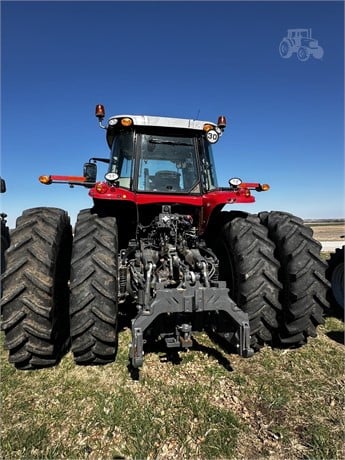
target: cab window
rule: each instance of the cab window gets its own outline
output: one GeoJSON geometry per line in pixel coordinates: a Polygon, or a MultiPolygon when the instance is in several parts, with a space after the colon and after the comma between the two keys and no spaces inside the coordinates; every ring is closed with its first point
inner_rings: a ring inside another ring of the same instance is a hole
{"type": "Polygon", "coordinates": [[[111,155],[110,167],[108,172],[114,172],[118,174],[119,178],[118,182],[121,187],[127,188],[131,188],[133,174],[134,160],[134,151],[133,132],[124,132],[119,135],[115,137],[112,148],[111,155]]]}
{"type": "Polygon", "coordinates": [[[196,146],[194,138],[189,137],[148,134],[143,133],[140,137],[140,153],[138,173],[138,191],[145,191],[163,193],[192,193],[198,191],[198,169],[196,157],[196,146]]]}

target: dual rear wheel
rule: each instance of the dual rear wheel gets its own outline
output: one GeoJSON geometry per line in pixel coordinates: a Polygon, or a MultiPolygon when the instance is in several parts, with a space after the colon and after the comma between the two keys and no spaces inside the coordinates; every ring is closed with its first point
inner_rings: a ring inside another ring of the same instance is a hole
{"type": "Polygon", "coordinates": [[[306,343],[308,336],[315,337],[317,325],[324,323],[323,314],[328,305],[326,298],[329,285],[325,275],[326,264],[320,257],[321,244],[312,238],[312,230],[304,225],[302,220],[288,213],[274,211],[261,213],[257,216],[240,213],[221,213],[221,220],[217,235],[213,234],[213,241],[210,242],[220,261],[220,277],[228,283],[230,297],[249,315],[252,346],[256,349],[260,348],[264,343],[277,344],[281,346],[299,346],[306,343]]]}
{"type": "Polygon", "coordinates": [[[278,296],[281,285],[278,279],[279,264],[274,255],[275,246],[268,237],[267,230],[260,222],[259,217],[238,213],[221,213],[221,224],[218,233],[210,243],[219,259],[220,278],[227,281],[230,296],[238,306],[248,314],[250,322],[251,340],[251,346],[257,350],[266,342],[273,342],[272,332],[278,328],[277,316],[281,308],[278,296]]]}
{"type": "Polygon", "coordinates": [[[11,245],[7,252],[7,269],[2,278],[4,293],[1,303],[2,313],[2,328],[5,333],[5,345],[9,353],[9,361],[19,369],[27,370],[51,366],[55,365],[71,346],[77,364],[105,364],[115,360],[117,345],[117,230],[115,218],[110,217],[100,218],[89,210],[81,211],[78,216],[72,248],[72,231],[69,218],[64,210],[53,208],[35,208],[25,211],[17,221],[16,227],[11,236],[11,245]]]}

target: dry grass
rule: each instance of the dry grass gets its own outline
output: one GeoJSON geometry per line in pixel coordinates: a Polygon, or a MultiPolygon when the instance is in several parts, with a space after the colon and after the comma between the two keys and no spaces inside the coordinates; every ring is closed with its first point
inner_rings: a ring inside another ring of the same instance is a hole
{"type": "Polygon", "coordinates": [[[119,354],[115,363],[104,367],[77,367],[69,354],[54,368],[31,372],[18,371],[8,363],[5,350],[1,347],[2,412],[1,429],[1,458],[6,459],[176,459],[339,459],[343,459],[344,421],[344,370],[343,321],[332,317],[320,328],[318,338],[310,340],[307,346],[291,351],[264,349],[248,360],[224,352],[204,334],[198,336],[194,349],[186,353],[180,352],[178,364],[166,359],[164,352],[157,350],[146,355],[140,381],[134,381],[127,369],[127,357],[130,334],[127,329],[120,334],[119,354]]]}

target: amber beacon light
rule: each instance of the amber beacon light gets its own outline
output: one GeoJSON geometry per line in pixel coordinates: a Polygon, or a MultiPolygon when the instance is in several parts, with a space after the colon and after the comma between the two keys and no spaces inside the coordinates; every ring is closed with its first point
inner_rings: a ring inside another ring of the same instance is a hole
{"type": "Polygon", "coordinates": [[[217,124],[219,128],[223,129],[225,128],[227,123],[226,121],[226,117],[223,115],[218,117],[218,122],[217,124]]]}
{"type": "Polygon", "coordinates": [[[48,185],[52,183],[52,181],[51,176],[46,175],[43,175],[39,176],[39,182],[41,182],[43,184],[48,185]]]}
{"type": "Polygon", "coordinates": [[[101,122],[105,116],[105,109],[103,105],[101,104],[97,104],[96,106],[95,113],[96,116],[101,122]]]}

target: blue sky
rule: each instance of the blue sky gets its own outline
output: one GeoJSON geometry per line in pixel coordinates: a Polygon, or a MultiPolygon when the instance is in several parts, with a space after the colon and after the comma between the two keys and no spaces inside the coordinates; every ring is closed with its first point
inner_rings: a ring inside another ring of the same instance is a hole
{"type": "MultiPolygon", "coordinates": [[[[108,156],[104,131],[98,128],[93,109],[97,103],[104,103],[108,116],[125,113],[173,116],[215,121],[221,113],[227,117],[228,127],[214,150],[219,185],[226,186],[229,177],[238,176],[247,181],[269,183],[272,190],[257,195],[257,204],[241,206],[250,213],[265,210],[284,210],[305,218],[339,218],[344,216],[344,2],[235,2],[229,1],[159,2],[43,2],[1,1],[1,110],[1,175],[7,181],[7,193],[1,196],[1,211],[7,213],[11,228],[24,209],[39,206],[53,206],[67,209],[74,223],[78,210],[93,205],[86,189],[61,185],[42,186],[37,179],[40,174],[81,174],[83,163],[92,156],[108,156]],[[312,58],[305,62],[298,61],[296,54],[285,60],[279,55],[279,44],[290,28],[309,28],[324,50],[323,59],[312,58]]],[[[100,165],[99,179],[104,173],[100,165]]]]}

